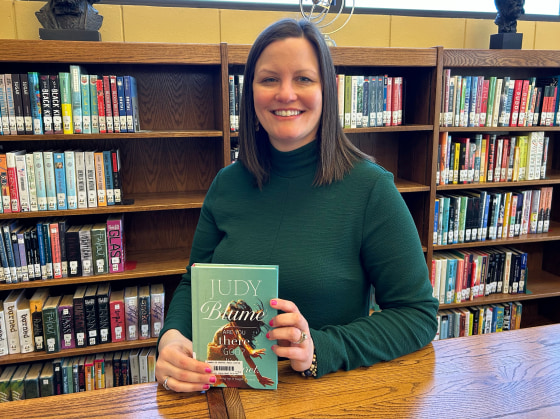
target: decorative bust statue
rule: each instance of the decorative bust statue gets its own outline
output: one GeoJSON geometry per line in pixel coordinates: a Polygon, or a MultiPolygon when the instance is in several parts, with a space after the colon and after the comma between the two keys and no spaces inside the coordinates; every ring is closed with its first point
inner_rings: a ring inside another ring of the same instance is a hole
{"type": "Polygon", "coordinates": [[[36,14],[37,18],[42,25],[46,29],[62,30],[66,29],[79,30],[98,31],[101,26],[103,21],[103,17],[99,15],[97,10],[92,7],[92,4],[101,0],[49,0],[36,14]]]}
{"type": "Polygon", "coordinates": [[[517,33],[517,20],[524,12],[524,4],[525,0],[494,0],[498,12],[494,22],[498,27],[498,33],[517,33]]]}

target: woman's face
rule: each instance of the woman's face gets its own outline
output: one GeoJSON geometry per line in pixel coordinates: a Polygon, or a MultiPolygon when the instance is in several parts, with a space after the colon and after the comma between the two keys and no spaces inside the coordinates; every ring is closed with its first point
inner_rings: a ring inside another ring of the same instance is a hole
{"type": "Polygon", "coordinates": [[[310,42],[304,38],[287,38],[270,43],[263,51],[256,63],[253,85],[253,98],[257,117],[262,127],[268,134],[272,145],[280,151],[291,151],[311,142],[315,139],[320,121],[322,109],[322,85],[318,59],[310,42]]]}

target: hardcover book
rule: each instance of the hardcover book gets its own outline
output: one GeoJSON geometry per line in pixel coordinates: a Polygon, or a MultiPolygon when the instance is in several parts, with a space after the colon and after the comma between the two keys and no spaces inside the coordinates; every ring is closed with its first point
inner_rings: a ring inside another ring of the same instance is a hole
{"type": "Polygon", "coordinates": [[[4,318],[7,332],[8,346],[8,350],[9,354],[16,354],[21,353],[19,330],[17,316],[17,309],[20,304],[21,300],[25,298],[24,290],[12,290],[3,303],[4,311],[4,318]]]}
{"type": "Polygon", "coordinates": [[[8,348],[7,329],[7,325],[5,321],[5,317],[4,308],[3,304],[0,304],[0,356],[8,355],[9,353],[8,348]]]}
{"type": "Polygon", "coordinates": [[[67,150],[62,154],[64,155],[65,169],[66,188],[67,194],[67,203],[68,209],[77,209],[78,207],[77,177],[76,170],[75,152],[72,150],[67,150]]]}
{"type": "Polygon", "coordinates": [[[276,310],[270,308],[269,301],[278,295],[278,266],[250,265],[193,264],[192,268],[193,356],[210,364],[217,379],[215,386],[263,389],[277,389],[277,357],[271,349],[273,342],[266,338],[266,330],[270,320],[276,315],[276,310]]]}
{"type": "Polygon", "coordinates": [[[31,109],[31,101],[29,83],[29,78],[27,73],[22,73],[18,76],[20,76],[21,89],[23,110],[24,118],[24,128],[25,134],[33,134],[33,125],[31,109]]]}
{"type": "Polygon", "coordinates": [[[91,239],[91,229],[93,228],[93,224],[86,224],[81,227],[79,231],[80,255],[81,262],[82,276],[90,276],[94,275],[93,259],[91,239]]]}
{"type": "Polygon", "coordinates": [[[44,364],[40,374],[40,393],[41,397],[51,396],[55,394],[54,388],[53,373],[53,367],[52,363],[47,361],[44,364]]]}
{"type": "Polygon", "coordinates": [[[43,318],[42,313],[43,307],[49,296],[49,288],[38,288],[34,293],[29,301],[34,340],[35,351],[45,351],[45,347],[43,323],[43,318]]]}
{"type": "Polygon", "coordinates": [[[31,364],[21,364],[17,367],[16,371],[12,377],[10,382],[11,400],[14,401],[21,400],[25,400],[26,398],[24,384],[24,380],[31,364]]]}
{"type": "Polygon", "coordinates": [[[20,301],[17,307],[17,316],[19,333],[20,345],[20,353],[27,353],[34,352],[34,343],[33,328],[30,311],[30,307],[29,300],[24,297],[20,301]]]}
{"type": "Polygon", "coordinates": [[[53,296],[48,298],[43,308],[43,321],[46,346],[46,352],[49,353],[59,352],[61,347],[60,334],[60,326],[58,312],[58,305],[62,297],[60,296],[53,296]]]}
{"type": "Polygon", "coordinates": [[[91,230],[91,242],[93,258],[94,275],[104,274],[108,274],[108,260],[107,237],[107,227],[106,223],[95,223],[91,230]]]}
{"type": "Polygon", "coordinates": [[[63,125],[62,112],[61,97],[59,76],[58,74],[54,74],[49,76],[49,83],[51,99],[51,104],[52,118],[53,130],[55,134],[63,134],[63,125]]]}
{"type": "Polygon", "coordinates": [[[72,114],[73,116],[72,105],[72,92],[69,72],[59,72],[59,80],[61,101],[61,105],[62,125],[64,134],[73,134],[74,130],[73,121],[72,114]]]}
{"type": "Polygon", "coordinates": [[[98,317],[97,296],[96,298],[98,284],[92,284],[87,286],[84,296],[84,301],[85,323],[87,334],[87,346],[93,346],[99,344],[99,326],[98,317]]]}
{"type": "Polygon", "coordinates": [[[151,337],[159,337],[159,335],[164,323],[165,290],[162,282],[157,284],[153,284],[150,286],[151,308],[150,316],[151,320],[151,337]]]}
{"type": "Polygon", "coordinates": [[[112,215],[107,218],[107,243],[108,251],[109,271],[110,273],[123,272],[125,265],[124,229],[123,222],[123,214],[119,215],[112,215]]]}
{"type": "Polygon", "coordinates": [[[86,285],[80,285],[74,293],[73,298],[74,324],[74,329],[76,344],[77,347],[87,347],[87,342],[86,335],[87,335],[85,315],[85,305],[84,298],[87,287],[86,285]]]}
{"type": "Polygon", "coordinates": [[[50,90],[50,86],[49,75],[41,74],[39,77],[39,81],[41,101],[41,110],[43,122],[44,130],[44,134],[54,134],[53,125],[53,119],[51,99],[50,90]]]}
{"type": "Polygon", "coordinates": [[[17,365],[8,365],[2,372],[0,376],[0,403],[11,401],[10,381],[15,372],[17,368],[17,365]]]}
{"type": "Polygon", "coordinates": [[[139,335],[139,339],[147,339],[151,337],[150,329],[150,285],[144,285],[139,287],[138,298],[138,311],[139,335]]]}
{"type": "Polygon", "coordinates": [[[109,282],[106,282],[99,284],[96,295],[97,299],[98,318],[99,336],[99,343],[107,343],[111,342],[111,334],[110,330],[111,326],[110,321],[110,303],[111,287],[109,282]]]}
{"type": "Polygon", "coordinates": [[[74,225],[69,228],[66,232],[65,238],[66,244],[66,253],[68,265],[68,276],[71,277],[81,276],[82,271],[80,251],[79,231],[81,227],[80,225],[74,225]]]}
{"type": "Polygon", "coordinates": [[[59,311],[58,315],[59,315],[61,339],[61,349],[71,349],[76,347],[75,339],[74,326],[74,319],[73,296],[72,294],[68,294],[63,296],[58,308],[59,311]]]}
{"type": "Polygon", "coordinates": [[[125,318],[124,295],[124,290],[118,290],[112,292],[110,298],[110,316],[111,338],[112,342],[119,342],[125,340],[125,318]]]}
{"type": "Polygon", "coordinates": [[[124,300],[125,312],[126,340],[138,340],[138,287],[136,286],[125,287],[124,300]]]}
{"type": "Polygon", "coordinates": [[[37,362],[31,365],[26,375],[24,380],[24,384],[25,398],[28,399],[36,398],[40,397],[40,392],[39,381],[41,370],[43,367],[43,363],[37,362]]]}

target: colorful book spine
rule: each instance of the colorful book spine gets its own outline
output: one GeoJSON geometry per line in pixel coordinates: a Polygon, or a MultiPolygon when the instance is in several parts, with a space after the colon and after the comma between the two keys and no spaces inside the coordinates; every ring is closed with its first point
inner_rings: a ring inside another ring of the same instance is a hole
{"type": "Polygon", "coordinates": [[[151,307],[150,317],[151,321],[151,337],[159,337],[161,331],[163,327],[164,321],[165,293],[165,289],[162,283],[156,284],[151,284],[150,288],[150,292],[151,300],[150,299],[151,307]]]}
{"type": "Polygon", "coordinates": [[[75,340],[74,325],[74,316],[73,297],[72,293],[67,295],[63,296],[58,307],[58,314],[60,323],[61,343],[61,350],[76,348],[75,340]]]}
{"type": "Polygon", "coordinates": [[[135,132],[134,119],[133,114],[134,114],[132,101],[131,82],[131,76],[123,76],[124,92],[124,97],[126,116],[126,126],[127,132],[135,132]]]}
{"type": "Polygon", "coordinates": [[[106,179],[104,171],[104,159],[103,152],[96,151],[94,154],[95,174],[97,195],[97,206],[107,206],[106,183],[106,179]]]}
{"type": "Polygon", "coordinates": [[[28,187],[30,207],[30,211],[34,212],[39,210],[38,207],[37,184],[35,172],[34,158],[33,153],[27,153],[25,156],[25,160],[27,175],[28,187]]]}
{"type": "Polygon", "coordinates": [[[126,111],[125,94],[124,79],[121,75],[116,77],[117,94],[119,115],[119,120],[120,132],[127,133],[127,116],[126,111]]]}
{"type": "MultiPolygon", "coordinates": [[[[18,189],[19,189],[19,200],[21,212],[31,212],[31,204],[29,190],[29,185],[27,173],[27,168],[26,155],[25,151],[21,152],[16,152],[15,157],[16,172],[18,189]]],[[[539,166],[539,177],[540,175],[540,164],[539,166]]]]}
{"type": "Polygon", "coordinates": [[[138,340],[138,286],[130,286],[125,288],[124,298],[125,316],[125,323],[126,331],[125,333],[127,341],[138,340]]]}
{"type": "Polygon", "coordinates": [[[102,77],[98,77],[96,81],[96,88],[98,111],[98,117],[99,133],[106,133],[107,131],[106,119],[105,108],[105,100],[103,86],[103,81],[102,77]]]}
{"type": "Polygon", "coordinates": [[[54,168],[56,191],[57,200],[57,204],[58,210],[64,210],[68,209],[67,191],[66,180],[66,171],[65,166],[64,153],[60,151],[54,151],[53,154],[54,168]]]}
{"type": "Polygon", "coordinates": [[[77,184],[76,167],[75,154],[73,150],[68,150],[64,152],[65,169],[66,187],[67,201],[67,205],[68,209],[78,209],[78,199],[77,184]]]}
{"type": "Polygon", "coordinates": [[[117,75],[109,75],[110,89],[110,94],[112,110],[113,118],[113,130],[116,134],[121,132],[119,108],[118,92],[117,87],[117,75]]]}
{"type": "Polygon", "coordinates": [[[95,159],[95,155],[94,151],[85,151],[84,154],[85,167],[86,181],[87,201],[87,205],[90,209],[98,206],[98,196],[96,174],[95,159]]]}
{"type": "Polygon", "coordinates": [[[40,74],[39,78],[41,101],[41,109],[43,122],[44,132],[46,134],[54,134],[53,125],[53,118],[51,101],[50,88],[50,82],[48,74],[40,74]]]}
{"type": "Polygon", "coordinates": [[[62,122],[63,130],[63,134],[73,134],[74,130],[73,118],[72,103],[72,96],[71,77],[69,72],[59,72],[59,78],[61,101],[62,122]]]}
{"type": "Polygon", "coordinates": [[[113,192],[115,204],[118,205],[122,204],[122,195],[121,168],[120,149],[111,150],[112,173],[113,183],[113,192]]]}
{"type": "Polygon", "coordinates": [[[123,272],[125,269],[125,245],[124,236],[123,215],[110,215],[107,220],[107,235],[109,259],[109,273],[123,272]]]}
{"type": "Polygon", "coordinates": [[[91,230],[94,224],[86,224],[81,227],[79,231],[80,247],[80,256],[82,263],[82,276],[89,276],[94,275],[93,258],[92,248],[91,241],[91,230]]]}
{"type": "Polygon", "coordinates": [[[103,156],[103,161],[105,181],[106,197],[107,205],[114,205],[115,203],[114,194],[114,190],[113,173],[111,151],[109,150],[105,150],[102,152],[103,156]]]}
{"type": "Polygon", "coordinates": [[[103,90],[104,94],[105,104],[106,127],[107,133],[114,133],[113,118],[112,101],[111,92],[110,77],[106,75],[102,76],[103,82],[103,90]]]}
{"type": "Polygon", "coordinates": [[[81,92],[82,112],[82,133],[87,134],[92,133],[91,113],[90,87],[89,75],[82,72],[80,75],[80,88],[81,92]]]}
{"type": "Polygon", "coordinates": [[[56,184],[55,169],[54,154],[52,150],[47,150],[42,152],[43,156],[44,166],[45,182],[47,205],[47,210],[58,210],[57,195],[56,184]]]}
{"type": "Polygon", "coordinates": [[[139,338],[140,340],[147,339],[151,337],[151,327],[150,314],[151,310],[150,297],[150,289],[149,285],[144,285],[139,287],[138,292],[138,318],[139,338]]]}
{"type": "Polygon", "coordinates": [[[89,96],[90,102],[91,124],[91,131],[94,135],[100,133],[99,124],[99,111],[98,102],[97,87],[98,75],[89,75],[89,96]]]}
{"type": "Polygon", "coordinates": [[[109,268],[107,242],[107,227],[106,223],[96,223],[91,230],[91,241],[93,260],[94,275],[107,274],[109,268]]]}
{"type": "Polygon", "coordinates": [[[49,84],[51,103],[52,121],[54,134],[63,134],[64,131],[63,128],[62,107],[59,74],[53,74],[49,76],[49,84]]]}
{"type": "Polygon", "coordinates": [[[43,308],[43,321],[46,346],[46,353],[52,353],[59,352],[61,347],[60,336],[60,325],[58,313],[58,306],[62,296],[54,296],[48,298],[43,308]]]}
{"type": "Polygon", "coordinates": [[[81,86],[81,78],[82,72],[86,74],[83,70],[79,65],[70,65],[70,84],[72,115],[73,129],[73,133],[77,134],[81,134],[83,131],[83,118],[82,109],[81,86]]]}
{"type": "Polygon", "coordinates": [[[24,119],[24,128],[25,134],[33,134],[33,121],[31,109],[31,98],[29,81],[29,77],[27,73],[21,73],[20,76],[22,100],[24,119]]]}
{"type": "Polygon", "coordinates": [[[111,338],[112,342],[120,342],[125,340],[125,317],[124,294],[124,290],[118,290],[112,292],[110,298],[110,311],[111,333],[111,338]]]}
{"type": "Polygon", "coordinates": [[[79,150],[74,152],[75,172],[76,184],[77,204],[77,208],[83,209],[88,207],[87,185],[86,180],[86,176],[85,153],[79,150]]]}

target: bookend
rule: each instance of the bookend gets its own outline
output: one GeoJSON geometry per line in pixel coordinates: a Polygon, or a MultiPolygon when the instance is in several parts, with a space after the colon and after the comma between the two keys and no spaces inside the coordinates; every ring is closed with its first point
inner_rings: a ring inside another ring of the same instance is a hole
{"type": "Polygon", "coordinates": [[[490,49],[521,49],[522,47],[523,34],[515,32],[511,32],[507,33],[499,33],[490,35],[490,49]]]}

